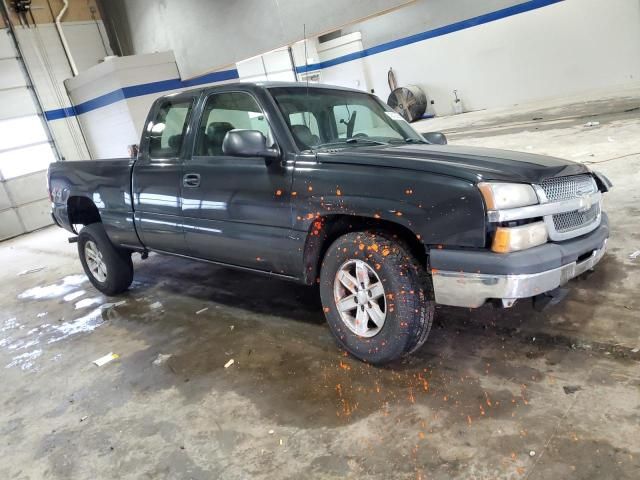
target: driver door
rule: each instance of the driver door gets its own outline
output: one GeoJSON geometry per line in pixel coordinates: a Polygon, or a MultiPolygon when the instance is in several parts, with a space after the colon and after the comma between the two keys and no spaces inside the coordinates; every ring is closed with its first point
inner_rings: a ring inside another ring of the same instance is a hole
{"type": "Polygon", "coordinates": [[[276,160],[270,162],[261,157],[236,157],[225,155],[222,150],[222,143],[227,132],[234,129],[260,130],[273,145],[274,139],[262,108],[254,96],[247,92],[230,91],[211,94],[202,100],[202,113],[195,140],[193,156],[183,163],[182,212],[186,240],[192,256],[221,263],[284,274],[292,272],[290,250],[296,247],[290,237],[292,222],[290,190],[294,168],[276,160]]]}

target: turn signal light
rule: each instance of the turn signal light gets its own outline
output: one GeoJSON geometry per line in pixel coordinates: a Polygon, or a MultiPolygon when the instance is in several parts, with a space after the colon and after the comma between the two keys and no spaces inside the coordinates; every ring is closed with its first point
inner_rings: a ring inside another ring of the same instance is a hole
{"type": "Polygon", "coordinates": [[[492,245],[492,251],[496,253],[507,253],[524,250],[530,248],[546,243],[548,239],[548,233],[544,222],[537,222],[530,224],[510,228],[502,227],[498,227],[496,231],[492,245]]]}

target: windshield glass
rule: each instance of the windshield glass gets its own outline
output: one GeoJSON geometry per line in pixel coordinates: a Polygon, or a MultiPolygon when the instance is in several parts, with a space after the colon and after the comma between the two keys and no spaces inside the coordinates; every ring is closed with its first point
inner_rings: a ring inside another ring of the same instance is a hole
{"type": "Polygon", "coordinates": [[[420,135],[399,115],[371,94],[333,89],[300,87],[277,87],[270,90],[284,117],[299,148],[303,150],[337,147],[351,147],[408,143],[426,143],[420,135]]]}

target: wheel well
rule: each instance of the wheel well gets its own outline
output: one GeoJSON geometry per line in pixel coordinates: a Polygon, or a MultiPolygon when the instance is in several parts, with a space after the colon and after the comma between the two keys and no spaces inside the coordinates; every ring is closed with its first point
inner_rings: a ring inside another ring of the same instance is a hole
{"type": "Polygon", "coordinates": [[[411,230],[400,224],[385,220],[366,217],[343,215],[329,215],[316,218],[309,229],[305,246],[304,257],[305,270],[304,275],[305,283],[310,284],[316,282],[324,255],[332,243],[339,237],[347,233],[354,232],[372,230],[385,233],[404,242],[409,247],[410,251],[422,264],[426,265],[427,257],[425,246],[411,230]]]}
{"type": "Polygon", "coordinates": [[[93,201],[86,197],[78,196],[70,197],[67,203],[67,209],[70,223],[72,226],[76,224],[88,225],[92,223],[100,223],[101,219],[99,211],[93,201]]]}

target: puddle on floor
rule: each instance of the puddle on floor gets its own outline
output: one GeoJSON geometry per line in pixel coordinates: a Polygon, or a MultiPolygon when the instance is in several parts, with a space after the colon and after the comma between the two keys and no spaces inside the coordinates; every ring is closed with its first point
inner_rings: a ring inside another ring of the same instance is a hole
{"type": "Polygon", "coordinates": [[[37,300],[46,299],[50,299],[66,295],[75,290],[79,286],[88,280],[84,274],[80,274],[76,275],[71,275],[64,278],[61,281],[51,285],[41,286],[31,288],[18,295],[18,299],[33,299],[37,300]]]}

